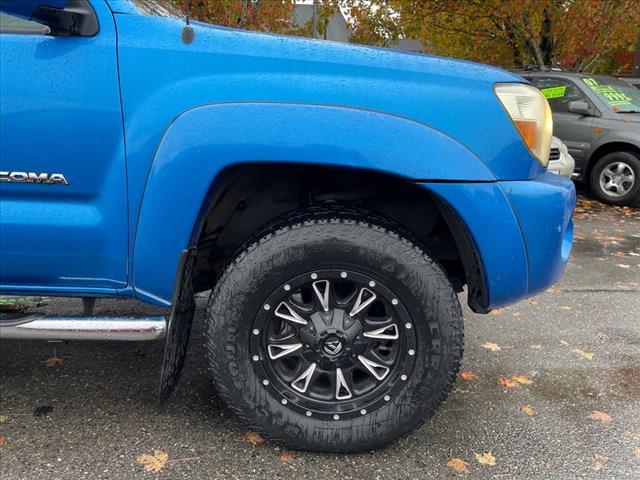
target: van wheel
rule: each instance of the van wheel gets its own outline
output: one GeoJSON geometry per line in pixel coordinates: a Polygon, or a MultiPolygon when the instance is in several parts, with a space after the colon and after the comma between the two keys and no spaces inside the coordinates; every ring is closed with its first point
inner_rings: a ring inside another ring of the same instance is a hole
{"type": "Polygon", "coordinates": [[[640,199],[640,159],[637,154],[630,152],[616,152],[606,155],[597,162],[591,172],[590,179],[590,184],[593,194],[604,202],[619,205],[631,205],[640,199]]]}
{"type": "Polygon", "coordinates": [[[329,213],[297,216],[294,221],[272,230],[239,254],[216,285],[209,302],[205,335],[206,354],[215,387],[230,409],[259,433],[292,449],[334,452],[349,452],[375,449],[408,433],[429,419],[447,396],[458,373],[463,350],[463,328],[460,304],[443,270],[417,246],[382,223],[359,215],[329,213]]]}

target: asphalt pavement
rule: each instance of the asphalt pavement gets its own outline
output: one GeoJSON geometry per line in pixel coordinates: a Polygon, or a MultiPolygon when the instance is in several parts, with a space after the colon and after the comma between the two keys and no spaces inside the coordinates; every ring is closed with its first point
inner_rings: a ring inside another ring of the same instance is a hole
{"type": "MultiPolygon", "coordinates": [[[[569,266],[561,282],[541,295],[482,317],[465,309],[466,343],[463,376],[439,412],[418,431],[382,450],[356,455],[315,454],[287,450],[255,436],[231,414],[217,397],[207,375],[202,346],[202,323],[207,296],[199,296],[195,328],[182,381],[168,405],[161,407],[155,402],[163,343],[56,343],[3,341],[0,345],[0,479],[100,479],[160,478],[267,479],[288,478],[353,479],[492,478],[553,479],[640,479],[640,209],[608,207],[581,195],[576,216],[576,241],[569,266]],[[159,472],[147,472],[143,465],[154,466],[153,452],[159,472]]],[[[119,300],[99,300],[95,313],[119,315],[163,312],[138,303],[119,300]]],[[[62,313],[82,312],[79,300],[50,300],[31,309],[62,313]]]]}

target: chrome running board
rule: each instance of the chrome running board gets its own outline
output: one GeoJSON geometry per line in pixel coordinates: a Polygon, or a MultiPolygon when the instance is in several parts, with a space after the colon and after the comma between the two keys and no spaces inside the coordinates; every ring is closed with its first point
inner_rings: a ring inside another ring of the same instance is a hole
{"type": "Polygon", "coordinates": [[[137,317],[75,316],[27,315],[15,320],[4,319],[0,320],[0,339],[43,340],[83,340],[120,341],[151,341],[165,338],[167,328],[165,316],[137,317]]]}

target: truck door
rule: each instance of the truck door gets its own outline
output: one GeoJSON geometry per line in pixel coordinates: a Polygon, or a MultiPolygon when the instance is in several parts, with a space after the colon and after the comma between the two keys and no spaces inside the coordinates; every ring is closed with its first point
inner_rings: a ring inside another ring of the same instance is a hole
{"type": "Polygon", "coordinates": [[[92,2],[99,21],[99,32],[92,37],[46,35],[47,27],[3,13],[0,23],[0,291],[7,293],[27,293],[32,292],[107,293],[127,285],[127,196],[123,131],[117,67],[115,26],[112,16],[105,2],[92,2]]]}

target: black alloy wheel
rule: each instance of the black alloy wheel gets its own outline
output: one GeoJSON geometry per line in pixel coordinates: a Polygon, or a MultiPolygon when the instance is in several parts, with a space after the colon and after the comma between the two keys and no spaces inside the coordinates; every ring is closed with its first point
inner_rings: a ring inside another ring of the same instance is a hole
{"type": "Polygon", "coordinates": [[[330,269],[305,273],[289,280],[271,294],[256,317],[252,330],[250,351],[256,372],[271,395],[292,410],[304,415],[334,420],[371,413],[396,395],[410,376],[415,358],[416,340],[412,321],[406,309],[391,290],[368,275],[341,269],[330,269]]]}
{"type": "Polygon", "coordinates": [[[209,302],[205,332],[205,350],[214,385],[227,406],[256,431],[292,449],[339,452],[362,451],[380,447],[414,430],[435,413],[450,391],[459,370],[463,347],[462,315],[458,299],[441,267],[422,251],[405,233],[385,220],[356,213],[300,212],[264,231],[238,254],[216,284],[209,302]]]}

